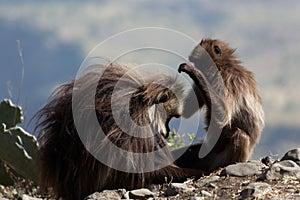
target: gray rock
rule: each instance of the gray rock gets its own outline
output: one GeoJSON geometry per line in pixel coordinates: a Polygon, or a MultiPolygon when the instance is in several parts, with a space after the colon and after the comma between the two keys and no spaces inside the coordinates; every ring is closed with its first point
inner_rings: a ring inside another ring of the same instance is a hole
{"type": "Polygon", "coordinates": [[[250,181],[251,180],[245,180],[247,181],[243,181],[241,185],[244,186],[245,186],[249,185],[250,181]]]}
{"type": "Polygon", "coordinates": [[[114,200],[120,200],[121,198],[120,193],[119,195],[118,191],[114,190],[105,190],[101,192],[96,192],[92,194],[85,198],[85,200],[105,200],[109,199],[114,200]]]}
{"type": "Polygon", "coordinates": [[[124,189],[119,189],[116,191],[119,195],[119,196],[123,197],[126,193],[126,190],[124,189]]]}
{"type": "Polygon", "coordinates": [[[211,188],[218,188],[218,186],[217,185],[213,183],[209,183],[207,186],[211,188]]]}
{"type": "Polygon", "coordinates": [[[122,197],[122,199],[130,199],[129,195],[129,191],[127,191],[122,197]]]}
{"type": "Polygon", "coordinates": [[[300,167],[300,148],[296,148],[298,149],[294,149],[289,151],[285,154],[281,160],[281,161],[286,160],[291,160],[298,164],[300,167]]]}
{"type": "Polygon", "coordinates": [[[132,199],[145,199],[151,197],[155,196],[154,195],[154,193],[150,191],[151,190],[144,188],[140,188],[142,189],[138,189],[129,191],[129,198],[132,199]]]}
{"type": "Polygon", "coordinates": [[[245,199],[251,197],[260,198],[264,196],[266,194],[272,191],[272,189],[270,185],[266,183],[262,182],[253,182],[255,183],[251,183],[240,193],[241,199],[245,199]]]}
{"type": "Polygon", "coordinates": [[[204,200],[204,198],[202,197],[196,196],[192,196],[194,197],[190,197],[190,200],[204,200]]]}
{"type": "MultiPolygon", "coordinates": [[[[37,198],[29,196],[30,195],[23,194],[22,196],[22,200],[44,200],[41,198],[37,198]]],[[[0,199],[2,200],[1,197],[0,199]]]]}
{"type": "Polygon", "coordinates": [[[228,167],[225,167],[221,173],[221,175],[240,176],[238,177],[250,176],[254,175],[261,174],[261,170],[263,166],[263,164],[259,162],[249,162],[245,163],[239,163],[227,166],[228,167]]]}
{"type": "Polygon", "coordinates": [[[300,179],[300,166],[295,163],[294,161],[289,160],[285,160],[273,164],[267,172],[266,171],[265,178],[268,180],[279,180],[283,178],[300,179]]]}
{"type": "Polygon", "coordinates": [[[247,188],[243,190],[242,190],[240,194],[241,199],[245,199],[248,198],[253,197],[253,195],[255,191],[253,188],[247,188]]]}
{"type": "Polygon", "coordinates": [[[201,194],[204,196],[212,197],[211,196],[213,195],[211,193],[204,190],[201,190],[201,194]]]}
{"type": "Polygon", "coordinates": [[[18,191],[14,188],[15,189],[11,189],[13,190],[11,191],[14,196],[18,195],[18,191]]]}
{"type": "Polygon", "coordinates": [[[225,189],[232,189],[234,187],[230,185],[224,185],[220,188],[225,189]]]}
{"type": "Polygon", "coordinates": [[[159,193],[162,187],[162,185],[156,184],[151,184],[148,186],[146,187],[151,191],[155,193],[159,193]]]}
{"type": "Polygon", "coordinates": [[[246,163],[252,163],[258,165],[260,169],[265,168],[268,166],[266,165],[259,160],[250,160],[246,163]]]}
{"type": "Polygon", "coordinates": [[[275,160],[270,156],[267,156],[263,158],[262,157],[261,162],[267,166],[269,166],[274,163],[275,160]]]}
{"type": "Polygon", "coordinates": [[[166,197],[170,196],[174,196],[178,194],[179,194],[179,189],[176,188],[170,184],[167,188],[165,192],[165,196],[168,196],[166,197]]]}
{"type": "Polygon", "coordinates": [[[195,190],[195,188],[193,187],[189,187],[184,183],[170,183],[165,192],[165,196],[172,196],[176,195],[180,192],[191,192],[195,190]]]}
{"type": "Polygon", "coordinates": [[[290,193],[295,193],[295,189],[291,188],[287,188],[283,190],[285,191],[283,192],[290,193]]]}
{"type": "Polygon", "coordinates": [[[196,182],[196,186],[199,188],[203,187],[204,186],[209,185],[209,184],[218,180],[219,180],[220,176],[211,176],[207,177],[196,182]]]}

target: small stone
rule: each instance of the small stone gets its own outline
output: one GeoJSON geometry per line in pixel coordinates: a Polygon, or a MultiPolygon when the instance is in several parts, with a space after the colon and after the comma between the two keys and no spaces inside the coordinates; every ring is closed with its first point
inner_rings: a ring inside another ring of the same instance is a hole
{"type": "Polygon", "coordinates": [[[274,159],[272,157],[268,156],[267,156],[263,158],[262,157],[261,162],[267,166],[270,166],[273,162],[274,164],[274,159]]]}
{"type": "Polygon", "coordinates": [[[173,187],[170,185],[169,185],[166,190],[165,193],[165,195],[166,197],[170,196],[174,196],[178,194],[179,194],[179,190],[177,188],[173,187]]]}
{"type": "Polygon", "coordinates": [[[283,178],[298,179],[300,179],[300,166],[295,163],[294,161],[289,160],[285,160],[273,164],[270,168],[265,174],[265,178],[268,180],[279,180],[283,178]]]}
{"type": "Polygon", "coordinates": [[[0,193],[4,193],[5,189],[6,188],[2,185],[0,185],[0,193]]]}
{"type": "Polygon", "coordinates": [[[193,187],[189,187],[184,183],[171,183],[167,188],[165,192],[165,196],[172,196],[176,195],[180,192],[191,192],[195,190],[195,188],[193,187]]]}
{"type": "Polygon", "coordinates": [[[266,165],[259,160],[250,160],[245,163],[253,163],[257,164],[261,167],[264,167],[266,165]]]}
{"type": "Polygon", "coordinates": [[[153,184],[149,185],[148,189],[153,192],[159,192],[161,188],[161,186],[157,184],[153,184]]]}
{"type": "Polygon", "coordinates": [[[41,198],[29,197],[31,196],[24,194],[22,196],[22,200],[44,200],[41,198]]]}
{"type": "Polygon", "coordinates": [[[255,191],[256,190],[249,188],[244,189],[240,194],[241,198],[241,199],[245,199],[253,196],[253,195],[255,191]]]}
{"type": "Polygon", "coordinates": [[[101,192],[96,192],[92,194],[85,198],[85,200],[105,200],[109,199],[116,200],[120,200],[121,198],[121,197],[118,192],[117,190],[105,190],[101,192]]]}
{"type": "Polygon", "coordinates": [[[189,187],[184,183],[172,183],[170,184],[176,188],[183,190],[189,189],[189,187]]]}
{"type": "Polygon", "coordinates": [[[241,185],[244,186],[249,185],[250,181],[251,180],[245,180],[247,181],[243,181],[241,185]]]}
{"type": "Polygon", "coordinates": [[[143,199],[147,198],[155,196],[154,195],[154,193],[150,191],[151,190],[144,188],[140,188],[142,189],[131,190],[129,193],[129,198],[132,199],[143,199]]]}
{"type": "Polygon", "coordinates": [[[273,190],[272,189],[270,185],[266,183],[262,182],[253,182],[255,183],[250,183],[240,194],[241,198],[243,199],[247,198],[252,197],[258,198],[263,196],[269,192],[273,190]]]}
{"type": "Polygon", "coordinates": [[[212,195],[212,194],[204,190],[201,190],[201,194],[205,196],[211,197],[212,195]]]}
{"type": "Polygon", "coordinates": [[[18,193],[16,189],[13,189],[12,192],[13,195],[18,195],[18,193]]]}
{"type": "Polygon", "coordinates": [[[209,182],[208,187],[213,188],[218,188],[216,184],[212,183],[210,183],[209,182]]]}
{"type": "Polygon", "coordinates": [[[219,180],[220,176],[210,176],[208,177],[203,179],[196,182],[196,186],[199,188],[200,188],[209,184],[210,183],[214,182],[218,180],[219,180]]]}
{"type": "Polygon", "coordinates": [[[204,198],[202,197],[196,196],[196,195],[192,197],[190,197],[190,200],[204,200],[204,198]]]}
{"type": "Polygon", "coordinates": [[[236,176],[240,177],[256,175],[261,173],[261,171],[262,165],[258,162],[248,162],[246,163],[239,163],[227,166],[228,167],[225,167],[221,173],[221,175],[225,175],[236,176]]]}
{"type": "Polygon", "coordinates": [[[122,199],[125,194],[126,194],[126,190],[124,189],[119,189],[115,192],[117,192],[122,199]]]}
{"type": "Polygon", "coordinates": [[[295,193],[295,189],[291,188],[286,188],[284,191],[288,193],[295,193]]]}
{"type": "Polygon", "coordinates": [[[225,185],[221,187],[223,188],[221,189],[232,189],[232,186],[230,185],[225,186],[227,185],[225,185]]]}
{"type": "Polygon", "coordinates": [[[296,148],[298,149],[294,149],[289,151],[285,154],[281,160],[281,161],[286,160],[291,160],[293,161],[299,165],[300,165],[300,148],[296,148]]]}
{"type": "Polygon", "coordinates": [[[130,199],[129,195],[129,191],[127,191],[122,197],[122,199],[130,199]]]}

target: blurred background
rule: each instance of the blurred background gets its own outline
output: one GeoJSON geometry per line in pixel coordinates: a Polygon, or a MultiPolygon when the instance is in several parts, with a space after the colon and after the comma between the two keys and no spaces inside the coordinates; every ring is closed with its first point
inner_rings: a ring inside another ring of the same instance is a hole
{"type": "Polygon", "coordinates": [[[204,37],[212,37],[227,41],[232,47],[237,48],[238,57],[242,60],[244,66],[255,73],[263,100],[266,117],[266,127],[252,157],[257,158],[268,155],[281,155],[290,149],[300,147],[300,77],[300,64],[300,4],[297,0],[286,2],[277,0],[271,1],[217,1],[211,2],[198,0],[183,2],[179,0],[169,1],[99,1],[19,1],[15,0],[5,1],[0,0],[0,99],[9,98],[23,107],[25,120],[21,126],[33,133],[34,121],[29,123],[32,117],[46,102],[51,92],[57,85],[74,78],[81,63],[89,51],[100,42],[114,34],[133,28],[149,26],[162,27],[176,30],[184,33],[199,41],[204,37]],[[22,68],[16,41],[20,40],[24,61],[25,70],[23,86],[21,88],[22,68]]]}

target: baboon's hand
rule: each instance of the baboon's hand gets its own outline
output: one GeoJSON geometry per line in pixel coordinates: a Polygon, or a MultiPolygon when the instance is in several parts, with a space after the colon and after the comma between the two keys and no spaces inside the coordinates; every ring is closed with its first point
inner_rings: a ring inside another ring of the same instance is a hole
{"type": "Polygon", "coordinates": [[[181,63],[178,69],[178,71],[179,73],[184,72],[188,75],[190,76],[190,77],[195,83],[199,88],[207,87],[205,82],[204,77],[200,70],[195,67],[191,65],[186,63],[181,63]]]}
{"type": "MultiPolygon", "coordinates": [[[[190,76],[195,82],[197,85],[198,80],[196,79],[203,79],[203,76],[201,72],[195,67],[190,64],[185,63],[181,63],[178,69],[178,71],[179,73],[184,72],[190,76]]],[[[204,83],[203,80],[202,82],[204,83]]]]}
{"type": "Polygon", "coordinates": [[[178,69],[179,74],[180,73],[183,72],[188,73],[188,71],[190,71],[191,66],[186,63],[182,63],[182,65],[181,63],[178,69]]]}

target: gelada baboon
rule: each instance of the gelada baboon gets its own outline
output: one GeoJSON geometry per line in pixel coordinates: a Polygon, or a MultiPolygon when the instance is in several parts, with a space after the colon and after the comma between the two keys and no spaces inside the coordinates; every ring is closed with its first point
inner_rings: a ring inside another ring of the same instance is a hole
{"type": "Polygon", "coordinates": [[[168,149],[164,136],[168,135],[168,123],[171,117],[181,115],[182,109],[180,101],[172,91],[182,91],[181,86],[176,83],[173,78],[163,75],[154,76],[136,73],[124,75],[129,71],[128,67],[112,64],[106,68],[101,77],[95,72],[104,66],[93,66],[90,71],[79,77],[76,81],[76,88],[73,81],[62,85],[57,88],[46,105],[37,114],[39,123],[37,129],[40,146],[39,152],[40,170],[40,183],[42,188],[52,188],[57,198],[61,197],[70,200],[82,199],[86,196],[96,191],[101,191],[105,189],[116,189],[120,188],[131,189],[144,187],[156,183],[164,183],[166,179],[180,181],[194,175],[202,175],[200,170],[180,168],[173,164],[173,157],[168,149]],[[89,116],[96,112],[96,118],[104,134],[103,138],[96,134],[100,131],[87,124],[84,128],[85,133],[83,138],[79,136],[74,120],[72,104],[72,103],[80,106],[78,119],[89,121],[89,116]],[[129,112],[129,117],[133,123],[127,126],[126,131],[122,130],[115,121],[116,117],[120,120],[125,120],[125,123],[117,122],[122,125],[127,124],[125,112],[129,112]],[[102,163],[94,157],[86,147],[103,156],[107,163],[102,163]],[[95,106],[85,105],[85,99],[89,97],[95,89],[94,97],[95,106]],[[143,153],[148,156],[144,160],[134,154],[143,153]],[[117,113],[113,117],[112,103],[116,106],[117,113]],[[163,163],[169,163],[158,170],[155,166],[163,163]],[[107,166],[116,164],[124,171],[107,166]],[[72,98],[75,91],[79,98],[72,98]],[[114,147],[122,150],[115,153],[114,147]],[[160,149],[158,154],[150,154],[160,149]],[[130,172],[136,168],[140,170],[136,172],[130,172]],[[146,169],[157,169],[152,172],[146,169]],[[119,89],[115,89],[119,83],[119,89]],[[82,139],[85,141],[83,145],[82,139]]]}
{"type": "MultiPolygon", "coordinates": [[[[197,67],[185,63],[181,64],[178,71],[187,73],[194,82],[194,89],[197,96],[200,108],[206,107],[206,114],[205,123],[207,127],[210,126],[212,120],[217,121],[221,131],[221,134],[216,144],[208,155],[200,159],[198,156],[201,144],[192,145],[176,162],[177,166],[194,168],[211,171],[224,166],[238,162],[243,162],[248,160],[254,148],[260,137],[264,124],[264,114],[261,99],[253,73],[244,68],[234,54],[235,50],[230,48],[228,44],[222,41],[207,38],[202,40],[195,48],[188,59],[197,67]],[[223,118],[217,115],[221,109],[224,113],[223,118]],[[208,58],[216,64],[212,66],[208,58]],[[218,79],[217,72],[221,79],[218,79]],[[214,113],[211,112],[214,107],[214,113]],[[214,72],[215,65],[217,68],[214,72]],[[192,164],[189,160],[193,160],[192,164]]],[[[174,157],[183,150],[178,150],[173,152],[174,157]]],[[[195,111],[189,109],[190,115],[195,111]]]]}

